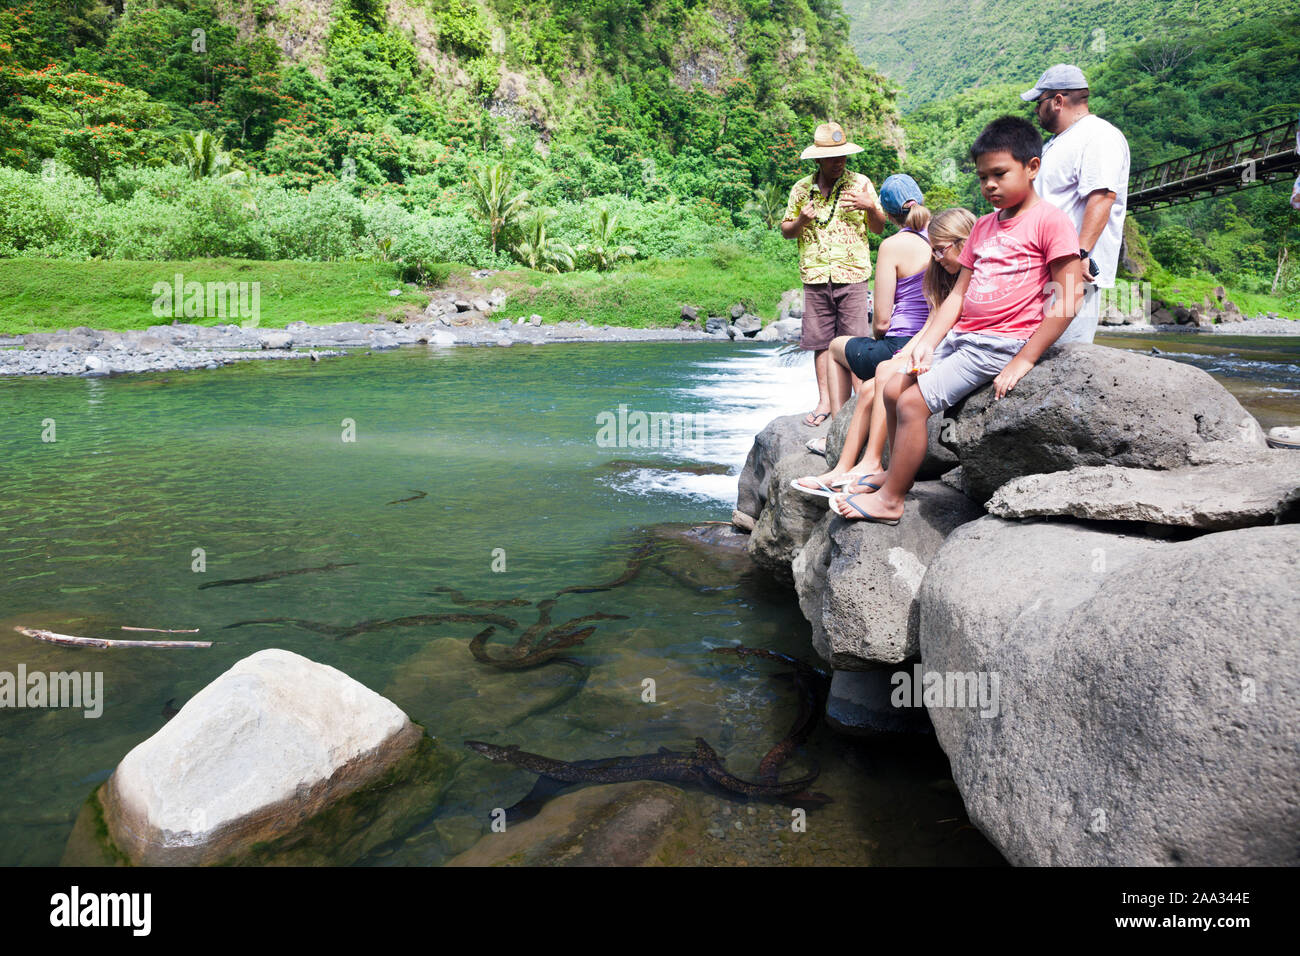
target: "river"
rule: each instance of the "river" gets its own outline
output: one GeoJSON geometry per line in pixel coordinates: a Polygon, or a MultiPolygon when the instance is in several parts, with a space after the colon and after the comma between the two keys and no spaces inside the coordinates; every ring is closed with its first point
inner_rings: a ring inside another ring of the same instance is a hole
{"type": "MultiPolygon", "coordinates": [[[[737,772],[750,772],[793,719],[794,691],[764,667],[709,653],[742,642],[809,658],[808,629],[790,593],[759,573],[712,565],[665,535],[665,525],[727,519],[735,499],[736,476],[755,433],[774,416],[811,409],[815,394],[806,360],[789,364],[770,346],[705,343],[410,349],[310,364],[252,362],[213,371],[92,379],[0,380],[6,416],[0,428],[5,495],[0,507],[0,671],[100,671],[105,676],[102,717],[67,709],[0,709],[0,864],[57,864],[80,804],[128,750],[163,726],[165,703],[180,705],[239,659],[265,647],[281,647],[336,667],[393,700],[431,733],[464,754],[438,813],[361,862],[376,865],[439,865],[487,832],[490,811],[522,798],[534,778],[470,754],[462,741],[475,737],[569,760],[688,748],[697,735],[707,739],[737,772]],[[585,687],[561,703],[572,670],[555,666],[505,674],[474,663],[466,647],[478,625],[401,626],[336,639],[311,627],[465,610],[447,588],[475,600],[520,599],[532,605],[502,609],[525,626],[537,618],[536,602],[560,589],[618,578],[633,548],[649,539],[659,540],[663,561],[614,591],[564,595],[553,613],[556,623],[598,611],[617,614],[573,652],[592,668],[585,687]],[[195,628],[218,644],[207,650],[97,650],[48,646],[13,633],[17,624],[88,636],[126,637],[118,627],[195,628]],[[611,446],[609,422],[659,411],[688,426],[669,447],[611,446]],[[201,589],[204,583],[331,564],[351,566],[250,584],[201,589]],[[656,683],[653,704],[641,696],[647,677],[656,683]],[[226,626],[267,618],[292,621],[226,626]]],[[[787,773],[819,766],[817,788],[835,801],[810,813],[807,835],[791,840],[787,806],[737,805],[701,791],[689,797],[709,832],[691,852],[691,862],[766,864],[990,864],[1001,858],[966,819],[943,755],[931,741],[890,748],[821,730],[787,773]]],[[[1275,340],[1245,346],[1216,339],[1184,360],[1208,364],[1267,425],[1300,422],[1299,347],[1275,340]]],[[[1124,336],[1122,347],[1174,349],[1175,338],[1124,336]]]]}

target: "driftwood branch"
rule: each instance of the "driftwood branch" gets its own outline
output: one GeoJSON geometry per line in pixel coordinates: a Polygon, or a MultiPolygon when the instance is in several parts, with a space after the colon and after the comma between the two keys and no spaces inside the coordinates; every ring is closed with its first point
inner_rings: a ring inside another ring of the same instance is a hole
{"type": "Polygon", "coordinates": [[[198,633],[200,629],[196,628],[192,629],[163,629],[126,626],[120,626],[120,629],[126,631],[145,632],[168,633],[198,633]]]}
{"type": "Polygon", "coordinates": [[[152,647],[156,648],[211,647],[213,642],[195,641],[135,641],[80,637],[60,634],[47,630],[18,626],[13,629],[26,636],[49,643],[62,645],[104,647],[152,647]]]}

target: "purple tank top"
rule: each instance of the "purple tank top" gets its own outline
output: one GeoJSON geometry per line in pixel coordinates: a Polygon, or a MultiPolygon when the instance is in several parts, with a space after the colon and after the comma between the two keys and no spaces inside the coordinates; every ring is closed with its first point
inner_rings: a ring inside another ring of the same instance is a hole
{"type": "MultiPolygon", "coordinates": [[[[886,334],[890,337],[910,337],[919,332],[928,318],[931,311],[923,293],[923,282],[928,266],[918,272],[897,280],[890,326],[886,334]]],[[[928,239],[925,231],[905,228],[901,231],[911,232],[928,239]]]]}

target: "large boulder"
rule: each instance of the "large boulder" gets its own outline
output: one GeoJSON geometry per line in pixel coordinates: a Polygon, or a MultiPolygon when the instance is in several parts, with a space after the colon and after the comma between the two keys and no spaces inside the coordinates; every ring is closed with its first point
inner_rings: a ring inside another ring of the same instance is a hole
{"type": "Polygon", "coordinates": [[[1008,519],[1061,514],[1095,520],[1122,520],[1214,530],[1223,530],[1260,525],[1300,522],[1300,456],[1281,450],[1258,453],[1260,460],[1248,463],[1189,466],[1166,471],[1108,466],[1084,466],[1067,471],[1016,478],[1000,488],[987,503],[988,512],[1008,519]]]}
{"type": "MultiPolygon", "coordinates": [[[[768,423],[756,436],[739,478],[736,510],[755,519],[760,515],[768,498],[771,473],[778,461],[790,455],[803,453],[809,439],[827,435],[828,427],[826,421],[814,428],[804,423],[805,415],[798,414],[779,417],[768,423]]],[[[827,469],[820,458],[812,473],[819,474],[827,469]]],[[[808,471],[794,477],[802,477],[808,471]]]]}
{"type": "Polygon", "coordinates": [[[836,670],[833,675],[828,695],[825,714],[828,725],[840,733],[861,737],[881,737],[914,734],[932,734],[933,730],[924,707],[894,707],[896,681],[893,676],[893,667],[871,671],[856,671],[836,670]]]}
{"type": "Polygon", "coordinates": [[[1024,475],[1061,471],[1084,465],[1114,465],[1137,468],[1168,469],[1191,463],[1192,448],[1211,442],[1234,441],[1261,448],[1265,445],[1259,425],[1231,394],[1204,371],[1188,364],[1103,346],[1079,343],[1053,347],[1003,400],[995,400],[991,384],[976,391],[956,407],[953,424],[943,430],[942,441],[957,453],[969,492],[983,504],[1004,483],[1024,475]]]}
{"type": "Polygon", "coordinates": [[[928,711],[972,820],[1012,863],[1032,865],[1296,865],[1300,822],[1300,715],[1300,655],[1294,625],[1300,613],[1300,525],[1261,527],[1207,534],[1180,543],[1137,537],[1063,521],[1019,523],[988,516],[955,531],[928,569],[921,591],[921,652],[927,673],[996,679],[998,705],[988,716],[954,698],[938,700],[928,711]]]}
{"type": "Polygon", "coordinates": [[[827,499],[796,491],[790,484],[794,479],[819,472],[825,467],[823,458],[805,451],[783,457],[771,471],[768,500],[751,533],[747,549],[755,563],[787,581],[791,580],[791,564],[810,537],[814,528],[828,511],[827,499]]]}
{"type": "MultiPolygon", "coordinates": [[[[941,415],[932,415],[928,422],[928,439],[927,454],[917,474],[918,480],[928,480],[937,478],[958,465],[957,455],[940,441],[946,419],[941,415]]],[[[827,461],[833,464],[839,460],[850,424],[858,402],[858,395],[853,395],[841,408],[832,419],[827,435],[826,450],[827,461]]],[[[881,458],[887,468],[889,458],[889,448],[887,442],[881,458]]],[[[860,449],[853,464],[862,457],[860,449]]]]}
{"type": "Polygon", "coordinates": [[[938,481],[917,482],[906,500],[904,514],[897,526],[845,519],[831,511],[817,526],[791,566],[802,611],[812,626],[812,645],[820,657],[839,670],[863,670],[902,662],[919,653],[917,593],[928,565],[953,529],[982,516],[983,511],[962,493],[938,481]]]}
{"type": "MultiPolygon", "coordinates": [[[[346,804],[355,816],[358,796],[368,789],[424,775],[429,760],[445,764],[448,758],[428,753],[432,743],[394,704],[339,671],[284,650],[268,648],[240,661],[194,696],[161,730],[129,752],[95,796],[112,853],[138,865],[194,865],[263,860],[268,846],[293,844],[293,835],[332,809],[346,804]]],[[[385,816],[367,805],[364,815],[370,820],[385,816]]]]}

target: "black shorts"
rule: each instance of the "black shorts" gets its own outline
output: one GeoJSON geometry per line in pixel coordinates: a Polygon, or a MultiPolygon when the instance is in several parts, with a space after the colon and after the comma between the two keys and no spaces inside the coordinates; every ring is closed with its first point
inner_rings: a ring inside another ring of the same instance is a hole
{"type": "Polygon", "coordinates": [[[887,336],[881,339],[870,337],[853,337],[845,344],[844,351],[846,360],[850,368],[859,379],[869,380],[874,377],[877,366],[882,362],[891,358],[910,341],[911,336],[887,336]]]}

